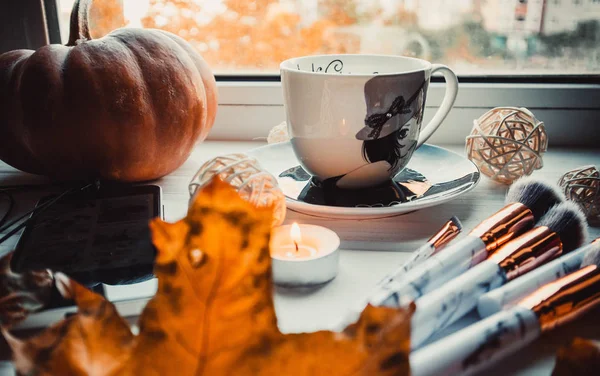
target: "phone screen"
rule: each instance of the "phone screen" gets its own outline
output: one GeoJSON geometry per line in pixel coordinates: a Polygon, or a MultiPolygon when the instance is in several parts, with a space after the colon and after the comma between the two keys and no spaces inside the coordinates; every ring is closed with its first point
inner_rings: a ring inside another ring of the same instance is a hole
{"type": "MultiPolygon", "coordinates": [[[[84,191],[64,196],[37,214],[27,225],[17,244],[11,265],[15,272],[44,269],[63,272],[71,278],[105,296],[110,300],[123,300],[151,296],[157,287],[152,271],[155,253],[148,224],[151,219],[162,216],[161,192],[160,187],[153,185],[143,186],[111,186],[92,191],[84,191]]],[[[55,297],[48,308],[69,306],[73,303],[55,297]]],[[[37,205],[42,206],[55,196],[41,198],[37,205]]]]}
{"type": "MultiPolygon", "coordinates": [[[[17,272],[28,270],[50,269],[54,271],[61,271],[85,285],[92,286],[100,283],[115,284],[132,283],[151,277],[155,251],[150,239],[149,222],[154,217],[161,216],[160,186],[113,186],[95,191],[83,191],[65,196],[38,213],[26,227],[17,244],[11,267],[17,272]]],[[[55,197],[44,197],[38,203],[39,207],[55,197]]]]}

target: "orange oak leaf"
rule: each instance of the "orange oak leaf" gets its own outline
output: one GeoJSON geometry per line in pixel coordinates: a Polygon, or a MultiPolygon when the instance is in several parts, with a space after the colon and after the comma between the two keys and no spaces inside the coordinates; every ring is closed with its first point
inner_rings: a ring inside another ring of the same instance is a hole
{"type": "Polygon", "coordinates": [[[2,330],[6,340],[13,350],[15,366],[20,375],[108,375],[117,374],[115,371],[121,368],[128,356],[128,349],[132,344],[134,337],[127,322],[118,315],[114,306],[99,295],[72,281],[68,281],[67,288],[77,304],[79,309],[77,314],[48,328],[40,335],[26,341],[19,340],[11,335],[4,326],[2,330]]]}
{"type": "Polygon", "coordinates": [[[315,333],[283,334],[278,330],[272,295],[271,259],[269,249],[272,212],[270,208],[258,209],[242,199],[229,185],[219,180],[214,180],[196,196],[185,219],[172,224],[156,219],[151,222],[153,241],[157,249],[154,272],[159,282],[157,294],[146,306],[139,320],[139,335],[133,335],[112,304],[72,281],[68,284],[79,309],[79,313],[50,328],[38,337],[21,341],[3,329],[14,352],[16,368],[23,374],[64,375],[291,375],[409,375],[409,319],[415,307],[406,310],[367,306],[358,321],[341,332],[320,331],[315,333]]]}
{"type": "Polygon", "coordinates": [[[30,313],[42,308],[50,301],[52,292],[53,280],[53,275],[49,270],[29,271],[21,273],[15,273],[10,266],[14,252],[11,252],[0,258],[0,323],[3,325],[14,325],[25,319],[30,313]]]}

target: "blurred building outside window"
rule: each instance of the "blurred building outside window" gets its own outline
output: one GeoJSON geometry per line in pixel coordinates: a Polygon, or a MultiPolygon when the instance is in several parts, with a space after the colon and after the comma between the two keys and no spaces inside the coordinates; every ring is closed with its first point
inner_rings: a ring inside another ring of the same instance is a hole
{"type": "MultiPolygon", "coordinates": [[[[600,74],[600,0],[338,0],[95,0],[92,10],[92,34],[98,38],[119,27],[136,27],[159,28],[172,32],[188,40],[206,59],[215,73],[224,75],[277,74],[280,61],[296,56],[331,53],[371,53],[407,55],[449,65],[460,75],[485,75],[600,74]]],[[[60,14],[62,40],[68,39],[68,22],[73,0],[57,0],[60,14]]]]}

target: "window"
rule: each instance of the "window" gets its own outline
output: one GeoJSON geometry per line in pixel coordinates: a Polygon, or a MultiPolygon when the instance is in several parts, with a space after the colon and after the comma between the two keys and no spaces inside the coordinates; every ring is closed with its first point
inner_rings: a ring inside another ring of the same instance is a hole
{"type": "MultiPolygon", "coordinates": [[[[191,0],[105,0],[94,2],[92,33],[100,36],[117,27],[158,27],[178,34],[194,45],[219,75],[277,74],[279,62],[293,56],[327,53],[373,53],[409,55],[447,64],[463,76],[481,75],[600,74],[599,46],[600,42],[600,4],[589,2],[585,6],[578,0],[565,11],[559,1],[491,0],[486,1],[470,0],[191,0]]],[[[73,0],[58,0],[59,14],[63,42],[68,38],[68,20],[73,0]]]]}
{"type": "MultiPolygon", "coordinates": [[[[272,127],[286,119],[278,73],[278,63],[286,57],[318,53],[353,52],[412,55],[448,65],[459,74],[460,87],[457,100],[445,123],[431,138],[431,142],[462,144],[471,129],[473,120],[492,107],[507,105],[527,107],[546,124],[551,145],[583,145],[597,148],[600,143],[600,38],[600,0],[588,0],[577,6],[571,1],[467,0],[96,0],[92,9],[92,35],[98,37],[120,26],[149,26],[167,29],[184,37],[201,52],[217,76],[219,91],[219,109],[215,126],[210,134],[211,138],[245,140],[264,137],[272,127]],[[523,15],[523,21],[515,20],[517,14],[523,15]]],[[[49,42],[58,43],[67,38],[69,16],[73,0],[18,0],[0,4],[0,24],[7,25],[0,34],[0,52],[18,48],[37,48],[49,42]]],[[[440,104],[444,89],[440,79],[434,77],[428,91],[424,122],[431,118],[440,104]]]]}

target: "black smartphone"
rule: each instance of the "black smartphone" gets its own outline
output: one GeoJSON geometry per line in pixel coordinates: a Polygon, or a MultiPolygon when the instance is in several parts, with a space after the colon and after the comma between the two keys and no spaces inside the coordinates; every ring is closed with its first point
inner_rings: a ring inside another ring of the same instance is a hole
{"type": "MultiPolygon", "coordinates": [[[[44,269],[62,272],[78,282],[114,301],[130,301],[148,298],[154,294],[156,282],[152,273],[155,253],[148,224],[151,219],[162,216],[161,189],[158,185],[128,185],[104,184],[98,189],[88,189],[66,195],[33,216],[18,240],[10,267],[16,272],[44,269]]],[[[37,313],[26,327],[47,325],[51,321],[66,313],[74,312],[73,302],[61,298],[59,294],[55,295],[45,311],[56,311],[43,319],[44,311],[37,313]]],[[[56,197],[49,196],[40,199],[37,205],[41,207],[56,197]]]]}

